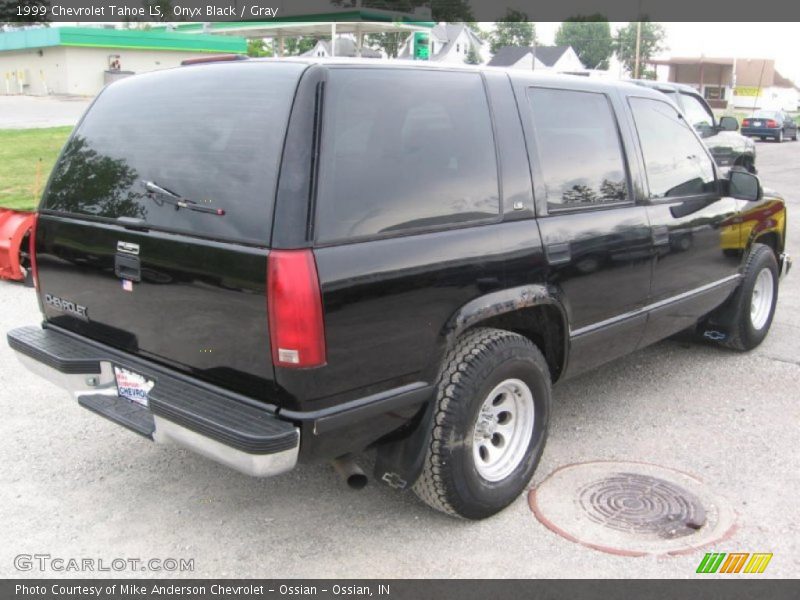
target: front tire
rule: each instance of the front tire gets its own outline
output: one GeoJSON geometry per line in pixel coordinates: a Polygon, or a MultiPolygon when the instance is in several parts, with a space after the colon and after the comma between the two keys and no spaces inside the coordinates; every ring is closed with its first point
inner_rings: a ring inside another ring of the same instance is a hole
{"type": "Polygon", "coordinates": [[[778,264],[774,253],[770,247],[762,244],[754,244],[749,254],[745,267],[742,281],[729,302],[727,324],[729,335],[723,343],[727,347],[741,351],[749,351],[761,344],[768,334],[773,319],[778,296],[778,264]]]}
{"type": "Polygon", "coordinates": [[[438,380],[431,434],[422,473],[413,486],[415,493],[429,506],[451,515],[471,519],[482,519],[497,513],[518,498],[527,486],[541,457],[547,435],[551,397],[551,384],[548,366],[540,351],[531,341],[515,333],[497,329],[479,328],[463,336],[446,358],[438,380]]]}

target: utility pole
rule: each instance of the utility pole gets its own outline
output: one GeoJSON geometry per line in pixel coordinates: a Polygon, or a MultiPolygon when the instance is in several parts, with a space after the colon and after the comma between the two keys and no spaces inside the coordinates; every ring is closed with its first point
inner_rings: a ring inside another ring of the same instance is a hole
{"type": "Polygon", "coordinates": [[[635,58],[634,75],[634,79],[639,79],[640,69],[640,59],[641,37],[642,24],[640,20],[637,23],[636,37],[635,58]]]}

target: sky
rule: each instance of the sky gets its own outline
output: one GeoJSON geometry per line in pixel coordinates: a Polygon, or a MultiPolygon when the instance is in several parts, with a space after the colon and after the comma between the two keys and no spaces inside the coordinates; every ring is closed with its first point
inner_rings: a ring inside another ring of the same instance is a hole
{"type": "MultiPolygon", "coordinates": [[[[776,60],[776,70],[800,87],[800,24],[795,22],[781,23],[717,23],[662,23],[667,33],[666,44],[669,48],[660,54],[657,58],[680,57],[698,57],[702,55],[708,57],[763,58],[776,60]]],[[[537,22],[536,26],[538,39],[541,44],[548,45],[553,44],[555,33],[561,23],[537,22]]],[[[626,23],[611,23],[612,31],[626,23]]]]}

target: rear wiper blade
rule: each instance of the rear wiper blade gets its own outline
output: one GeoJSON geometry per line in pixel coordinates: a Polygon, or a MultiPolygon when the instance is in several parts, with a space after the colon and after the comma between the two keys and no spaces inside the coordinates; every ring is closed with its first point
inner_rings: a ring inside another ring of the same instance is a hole
{"type": "Polygon", "coordinates": [[[188,210],[221,216],[226,214],[224,209],[201,205],[194,201],[183,197],[172,191],[151,181],[144,181],[144,187],[148,192],[148,196],[152,197],[156,194],[170,198],[169,203],[173,205],[176,211],[183,208],[188,210]]]}

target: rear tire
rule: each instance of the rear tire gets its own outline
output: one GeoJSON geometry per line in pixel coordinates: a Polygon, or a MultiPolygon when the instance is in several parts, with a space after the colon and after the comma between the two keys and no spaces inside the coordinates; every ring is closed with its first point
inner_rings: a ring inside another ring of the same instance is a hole
{"type": "Polygon", "coordinates": [[[777,143],[782,143],[784,140],[784,133],[782,129],[777,136],[776,135],[775,139],[777,143]]]}
{"type": "Polygon", "coordinates": [[[515,500],[526,488],[540,459],[547,436],[551,397],[551,383],[547,363],[538,348],[529,340],[515,333],[497,329],[481,328],[466,333],[448,354],[438,380],[431,434],[422,473],[412,488],[420,499],[431,507],[451,515],[469,519],[482,519],[497,513],[515,500]]]}
{"type": "Polygon", "coordinates": [[[722,344],[728,347],[740,351],[749,351],[758,346],[767,336],[773,319],[778,296],[778,265],[773,250],[764,244],[754,244],[748,256],[743,275],[743,280],[729,301],[726,312],[726,324],[729,334],[722,344]]]}

